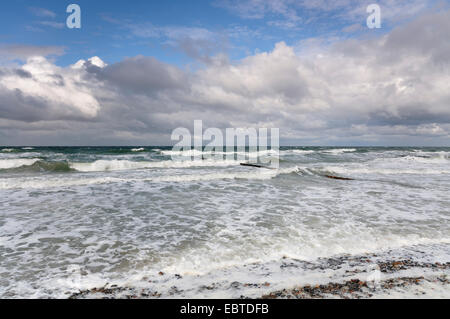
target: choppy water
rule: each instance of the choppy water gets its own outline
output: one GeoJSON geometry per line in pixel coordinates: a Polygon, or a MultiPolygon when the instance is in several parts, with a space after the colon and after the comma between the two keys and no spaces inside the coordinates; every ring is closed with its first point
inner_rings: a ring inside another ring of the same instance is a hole
{"type": "MultiPolygon", "coordinates": [[[[65,297],[67,292],[111,284],[137,286],[147,284],[164,293],[174,287],[170,275],[180,274],[185,279],[177,284],[187,293],[171,293],[175,296],[203,296],[195,287],[212,282],[227,283],[252,274],[252,281],[287,283],[293,280],[312,283],[327,280],[327,274],[281,273],[279,263],[284,257],[305,261],[316,261],[320,258],[346,254],[352,255],[406,249],[419,245],[422,252],[441,262],[450,262],[450,148],[281,148],[279,170],[242,167],[237,160],[190,160],[191,152],[180,154],[184,162],[172,161],[170,148],[158,147],[52,148],[0,147],[0,297],[65,297]],[[355,179],[347,181],[329,179],[323,175],[333,175],[355,179]],[[165,272],[166,280],[161,280],[159,272],[165,272]],[[439,255],[433,253],[438,245],[439,255]]],[[[227,297],[239,297],[243,292],[223,288],[204,296],[227,297]]],[[[258,156],[272,156],[271,152],[263,152],[258,156]]]]}

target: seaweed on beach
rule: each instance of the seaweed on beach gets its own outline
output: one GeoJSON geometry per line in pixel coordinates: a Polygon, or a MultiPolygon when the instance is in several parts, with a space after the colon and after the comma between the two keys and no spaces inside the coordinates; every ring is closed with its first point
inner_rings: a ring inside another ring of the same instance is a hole
{"type": "MultiPolygon", "coordinates": [[[[330,298],[353,299],[370,298],[382,294],[389,295],[390,291],[402,289],[409,289],[414,286],[430,283],[447,286],[450,282],[443,270],[450,269],[450,263],[438,263],[420,262],[406,259],[381,261],[376,262],[380,272],[389,275],[409,269],[429,269],[438,272],[431,276],[401,276],[390,278],[386,278],[377,282],[367,280],[367,271],[358,267],[362,264],[374,262],[367,256],[342,256],[334,258],[325,259],[320,267],[334,270],[341,269],[343,264],[347,263],[356,267],[345,271],[346,276],[356,277],[341,281],[315,285],[303,285],[262,294],[260,299],[319,299],[330,298]]],[[[181,295],[184,291],[173,285],[168,292],[164,293],[145,288],[122,287],[115,285],[108,287],[95,288],[78,292],[71,295],[69,299],[154,299],[181,295]]],[[[248,288],[260,289],[265,291],[273,285],[269,282],[257,283],[235,281],[228,284],[228,288],[237,290],[248,288]]],[[[198,291],[214,291],[221,288],[221,284],[217,283],[199,286],[198,291]]],[[[298,267],[294,261],[288,262],[284,260],[281,267],[298,267]]],[[[311,270],[317,268],[317,264],[305,263],[306,268],[311,270]]],[[[183,276],[176,274],[175,279],[181,279],[183,276]]],[[[239,297],[245,299],[250,298],[244,294],[239,297]]],[[[160,271],[159,276],[166,275],[160,271]]]]}

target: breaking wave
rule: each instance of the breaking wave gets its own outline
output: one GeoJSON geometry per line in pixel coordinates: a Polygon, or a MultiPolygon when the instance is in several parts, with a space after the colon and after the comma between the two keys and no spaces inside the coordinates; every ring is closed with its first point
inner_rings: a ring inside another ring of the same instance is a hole
{"type": "Polygon", "coordinates": [[[143,169],[160,168],[179,168],[202,167],[222,167],[239,165],[239,162],[235,161],[208,161],[204,160],[192,161],[170,161],[148,162],[136,162],[125,160],[100,160],[90,163],[69,163],[70,167],[75,170],[81,172],[88,172],[111,171],[143,169]]]}
{"type": "Polygon", "coordinates": [[[409,168],[396,168],[358,167],[348,167],[332,166],[328,166],[323,169],[329,172],[351,176],[355,174],[370,174],[393,175],[408,174],[427,175],[450,174],[450,170],[446,169],[439,169],[423,168],[419,169],[409,168]]]}
{"type": "Polygon", "coordinates": [[[40,160],[41,159],[34,158],[32,159],[0,159],[0,169],[4,170],[7,169],[11,169],[18,168],[24,166],[30,166],[40,160]]]}
{"type": "Polygon", "coordinates": [[[16,149],[10,148],[5,148],[0,151],[2,152],[9,153],[17,151],[16,149]]]}
{"type": "Polygon", "coordinates": [[[357,151],[357,150],[353,148],[349,149],[347,148],[344,148],[340,149],[333,149],[322,151],[325,153],[329,153],[335,155],[337,155],[345,153],[349,153],[357,151]]]}
{"type": "Polygon", "coordinates": [[[233,172],[198,174],[174,175],[169,175],[141,178],[100,177],[90,178],[54,179],[54,178],[45,180],[39,179],[32,179],[12,178],[0,180],[0,189],[25,189],[29,188],[36,189],[81,186],[97,184],[133,182],[151,182],[155,183],[170,182],[197,182],[217,180],[242,180],[246,179],[251,180],[268,180],[276,177],[280,175],[290,174],[299,172],[299,167],[293,167],[276,170],[269,170],[267,169],[248,172],[233,172]]]}

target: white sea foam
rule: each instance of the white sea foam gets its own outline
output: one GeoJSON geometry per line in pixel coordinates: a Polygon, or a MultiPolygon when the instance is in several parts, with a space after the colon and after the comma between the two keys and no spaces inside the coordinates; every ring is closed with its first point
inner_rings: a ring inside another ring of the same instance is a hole
{"type": "Polygon", "coordinates": [[[448,154],[444,152],[439,152],[441,153],[422,153],[421,156],[414,156],[410,155],[397,159],[400,161],[411,162],[413,161],[428,164],[450,164],[449,159],[450,161],[450,158],[448,154]]]}
{"type": "Polygon", "coordinates": [[[141,152],[145,150],[145,148],[134,148],[130,151],[135,152],[141,152]]]}
{"type": "MultiPolygon", "coordinates": [[[[281,151],[288,156],[279,169],[257,169],[239,166],[239,161],[151,161],[155,153],[145,153],[146,162],[133,160],[145,154],[93,154],[92,150],[76,154],[72,151],[59,155],[46,150],[42,152],[48,162],[68,161],[74,171],[66,170],[36,173],[34,169],[12,174],[3,171],[0,180],[0,244],[4,249],[4,258],[0,258],[0,273],[4,274],[0,288],[0,297],[67,298],[67,293],[103,286],[107,283],[128,287],[145,286],[162,293],[162,297],[220,298],[259,297],[266,292],[298,285],[314,285],[347,280],[351,276],[366,276],[356,266],[337,268],[321,259],[343,256],[352,264],[358,254],[376,253],[379,259],[371,258],[373,262],[414,258],[419,261],[444,263],[450,261],[448,194],[450,182],[448,159],[437,152],[412,152],[408,150],[366,151],[357,155],[326,156],[322,149],[310,150],[318,156],[302,156],[306,150],[281,151]],[[345,182],[323,178],[319,175],[354,177],[355,181],[345,182]],[[244,286],[245,283],[260,284],[260,287],[244,286]],[[232,282],[242,283],[238,288],[233,288],[232,282]],[[388,178],[384,174],[403,174],[388,178]]],[[[20,153],[3,153],[2,157],[9,160],[34,160],[35,155],[20,153]]],[[[449,297],[448,285],[438,295],[449,297]]],[[[423,276],[438,270],[430,268],[423,269],[423,276]]],[[[407,291],[400,291],[397,296],[409,296],[407,291]]],[[[426,287],[427,295],[434,287],[426,287]]]]}
{"type": "Polygon", "coordinates": [[[407,168],[393,168],[371,167],[354,167],[332,166],[325,166],[323,170],[340,174],[351,176],[354,174],[377,174],[388,175],[411,174],[419,175],[421,174],[425,175],[429,175],[450,174],[450,169],[441,169],[407,168]]]}
{"type": "Polygon", "coordinates": [[[140,161],[142,162],[123,160],[100,160],[90,163],[75,163],[75,162],[68,164],[71,168],[81,172],[91,172],[112,171],[129,170],[159,168],[180,168],[203,167],[222,167],[239,165],[240,163],[236,161],[215,161],[211,160],[183,161],[166,161],[150,162],[140,161]]]}
{"type": "Polygon", "coordinates": [[[305,154],[312,154],[316,152],[317,151],[311,150],[302,150],[294,149],[292,150],[291,150],[283,152],[284,153],[288,153],[305,154]]]}
{"type": "Polygon", "coordinates": [[[349,149],[347,148],[343,148],[341,149],[332,149],[323,151],[323,152],[328,153],[330,153],[334,155],[339,155],[339,154],[355,152],[357,150],[353,148],[349,149]]]}
{"type": "Polygon", "coordinates": [[[28,178],[10,178],[0,180],[0,189],[37,189],[67,187],[112,183],[149,182],[159,183],[170,182],[186,183],[187,182],[197,182],[219,180],[248,179],[251,180],[268,180],[284,174],[289,174],[299,172],[299,167],[293,167],[276,170],[276,169],[271,170],[267,169],[254,170],[249,172],[227,172],[174,175],[167,175],[144,178],[137,178],[113,177],[107,176],[103,177],[79,178],[74,177],[62,179],[58,178],[36,178],[32,177],[28,178]]]}
{"type": "Polygon", "coordinates": [[[38,161],[40,160],[35,158],[33,159],[20,159],[15,158],[17,159],[0,159],[0,169],[6,169],[19,168],[19,167],[32,165],[38,161]]]}
{"type": "Polygon", "coordinates": [[[13,152],[16,150],[12,148],[4,148],[6,149],[2,149],[1,151],[7,153],[13,152]]]}
{"type": "MultiPolygon", "coordinates": [[[[199,150],[193,149],[194,150],[176,151],[170,150],[166,150],[159,152],[163,155],[170,156],[183,156],[188,157],[197,156],[201,156],[204,154],[210,154],[210,152],[204,152],[199,150]]],[[[223,152],[215,152],[215,154],[223,154],[223,152]]]]}

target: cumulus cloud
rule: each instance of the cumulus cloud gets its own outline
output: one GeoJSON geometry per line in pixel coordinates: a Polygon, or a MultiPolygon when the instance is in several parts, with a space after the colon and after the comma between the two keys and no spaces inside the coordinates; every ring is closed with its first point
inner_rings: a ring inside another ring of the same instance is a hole
{"type": "Polygon", "coordinates": [[[271,51],[259,53],[234,62],[219,58],[195,71],[184,70],[151,57],[139,56],[108,65],[98,57],[79,61],[72,66],[61,68],[42,57],[30,57],[22,67],[0,68],[0,136],[4,145],[16,141],[34,141],[34,132],[39,132],[42,145],[47,141],[82,144],[85,140],[90,144],[169,144],[170,132],[178,126],[191,127],[194,119],[202,119],[207,127],[278,127],[286,144],[389,144],[394,143],[425,144],[448,143],[450,128],[450,60],[448,35],[450,31],[450,10],[425,15],[376,38],[302,42],[299,46],[290,46],[281,41],[271,51]]]}
{"type": "Polygon", "coordinates": [[[86,120],[95,118],[100,107],[98,102],[91,92],[88,83],[84,82],[79,73],[74,70],[66,68],[60,68],[56,66],[43,57],[30,57],[22,67],[13,71],[7,68],[4,68],[0,77],[0,92],[1,100],[0,116],[4,118],[29,122],[43,120],[67,119],[80,120],[86,120]]]}
{"type": "Polygon", "coordinates": [[[101,81],[105,81],[109,84],[130,93],[140,93],[148,95],[169,90],[173,90],[180,88],[184,85],[183,81],[184,73],[177,68],[161,62],[152,57],[136,56],[138,57],[129,58],[105,68],[95,66],[92,68],[87,67],[88,72],[95,74],[97,79],[101,81]]]}

